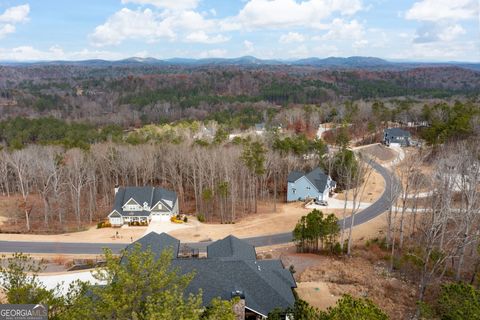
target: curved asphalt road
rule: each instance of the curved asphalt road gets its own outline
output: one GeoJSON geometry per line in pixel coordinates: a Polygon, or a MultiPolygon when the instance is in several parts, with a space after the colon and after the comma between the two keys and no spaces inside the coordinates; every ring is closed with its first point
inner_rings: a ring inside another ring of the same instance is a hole
{"type": "MultiPolygon", "coordinates": [[[[76,254],[101,254],[104,248],[109,248],[116,253],[125,248],[126,244],[100,243],[82,243],[38,242],[8,241],[0,241],[0,252],[7,253],[17,252],[30,253],[76,254]]],[[[386,190],[391,190],[392,183],[397,183],[396,179],[392,181],[392,177],[386,169],[379,164],[372,161],[371,165],[377,172],[381,174],[385,181],[385,190],[380,198],[370,206],[355,215],[354,222],[354,226],[360,225],[376,217],[389,209],[389,197],[386,190]]],[[[292,232],[270,235],[244,238],[244,240],[257,247],[265,246],[288,243],[292,241],[292,232]]],[[[201,242],[199,243],[186,243],[187,246],[204,251],[210,242],[201,242]]],[[[347,217],[344,226],[349,227],[351,223],[351,217],[347,217]]],[[[338,222],[342,226],[343,220],[338,222]]]]}

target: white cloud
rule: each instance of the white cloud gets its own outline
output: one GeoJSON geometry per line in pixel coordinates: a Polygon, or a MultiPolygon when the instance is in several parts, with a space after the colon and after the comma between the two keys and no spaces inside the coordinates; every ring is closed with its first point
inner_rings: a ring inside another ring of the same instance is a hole
{"type": "Polygon", "coordinates": [[[183,39],[188,42],[209,43],[218,43],[228,41],[228,37],[221,35],[210,36],[209,33],[218,31],[216,20],[211,19],[207,19],[201,14],[195,11],[189,10],[172,11],[168,10],[161,11],[153,10],[149,8],[132,10],[128,8],[124,8],[109,17],[105,23],[96,27],[94,31],[90,36],[91,41],[95,46],[117,45],[128,39],[143,40],[149,43],[164,39],[172,40],[179,39],[183,39]]]}
{"type": "Polygon", "coordinates": [[[4,25],[0,25],[0,39],[11,33],[15,32],[15,26],[11,24],[6,24],[4,25]]]}
{"type": "Polygon", "coordinates": [[[462,35],[466,33],[466,30],[459,24],[453,24],[445,22],[432,23],[430,22],[425,22],[422,26],[417,29],[415,36],[413,40],[416,43],[424,43],[440,41],[446,42],[455,40],[462,35]]]}
{"type": "Polygon", "coordinates": [[[231,18],[226,21],[227,26],[231,28],[242,26],[247,29],[264,28],[283,28],[295,26],[300,26],[312,28],[324,28],[324,24],[320,21],[329,17],[336,12],[345,15],[351,15],[362,9],[362,4],[361,0],[340,0],[336,1],[328,0],[310,0],[298,2],[294,0],[249,0],[236,17],[231,18]]]}
{"type": "Polygon", "coordinates": [[[213,36],[209,35],[203,31],[199,31],[188,34],[185,39],[188,42],[192,42],[210,44],[220,43],[224,42],[229,41],[230,38],[227,37],[222,35],[217,35],[213,36]]]}
{"type": "Polygon", "coordinates": [[[466,33],[465,29],[458,22],[478,18],[479,10],[479,4],[478,0],[422,0],[416,2],[405,14],[405,19],[421,21],[422,23],[417,29],[413,41],[414,43],[421,44],[436,42],[449,42],[454,40],[466,33]]]}
{"type": "Polygon", "coordinates": [[[405,17],[410,20],[433,21],[433,22],[446,19],[457,20],[464,20],[474,18],[478,16],[479,8],[479,2],[476,0],[423,0],[415,3],[406,13],[405,17]]]}
{"type": "Polygon", "coordinates": [[[209,50],[201,52],[198,56],[201,58],[221,58],[226,56],[227,52],[225,49],[211,49],[213,50],[209,50]]]}
{"type": "Polygon", "coordinates": [[[122,3],[125,4],[130,3],[144,5],[152,5],[156,7],[161,8],[175,10],[180,10],[193,9],[198,6],[199,0],[122,0],[122,3]]]}
{"type": "Polygon", "coordinates": [[[216,31],[216,20],[207,19],[199,13],[194,11],[188,10],[189,11],[184,11],[174,14],[168,14],[164,19],[164,21],[168,21],[173,27],[182,30],[193,31],[197,31],[201,30],[206,31],[216,31]]]}
{"type": "Polygon", "coordinates": [[[28,4],[24,4],[26,5],[21,5],[13,7],[8,8],[4,13],[0,15],[0,22],[11,23],[19,23],[27,21],[30,10],[30,8],[28,4]]]}
{"type": "Polygon", "coordinates": [[[254,44],[250,41],[246,40],[242,43],[244,44],[246,54],[250,54],[254,52],[255,50],[254,44]]]}
{"type": "Polygon", "coordinates": [[[30,10],[29,4],[17,6],[6,9],[4,13],[0,15],[0,39],[7,35],[15,32],[16,28],[15,24],[16,24],[28,21],[28,17],[30,10]]]}
{"type": "Polygon", "coordinates": [[[105,23],[96,27],[94,33],[89,36],[92,42],[95,46],[116,45],[127,39],[144,39],[148,42],[152,42],[161,38],[167,38],[171,39],[175,37],[175,33],[172,29],[172,24],[170,20],[165,19],[163,20],[159,19],[156,13],[149,9],[141,10],[131,10],[127,8],[123,8],[107,19],[105,23]]]}
{"type": "MultiPolygon", "coordinates": [[[[135,9],[123,8],[112,15],[103,24],[98,26],[90,36],[92,43],[97,46],[117,45],[126,40],[132,39],[153,42],[163,38],[173,41],[180,39],[184,41],[208,44],[226,42],[231,38],[218,33],[239,30],[252,30],[258,28],[274,28],[285,29],[292,26],[328,30],[330,23],[323,21],[335,15],[349,16],[362,9],[362,0],[302,0],[248,0],[236,16],[222,18],[215,18],[216,11],[200,13],[194,10],[198,4],[199,0],[178,1],[168,0],[122,0],[123,3],[148,4],[157,8],[139,8],[135,9]]],[[[280,43],[301,42],[307,40],[304,36],[294,31],[280,37],[280,43]]]]}
{"type": "Polygon", "coordinates": [[[329,26],[329,30],[326,34],[321,37],[322,40],[339,40],[352,39],[357,40],[361,39],[364,35],[365,31],[363,25],[356,20],[354,20],[347,22],[339,18],[335,18],[329,26]]]}
{"type": "Polygon", "coordinates": [[[289,33],[281,35],[279,39],[279,42],[283,44],[293,43],[297,42],[297,43],[301,42],[300,43],[305,41],[305,36],[299,33],[295,32],[289,32],[289,33]]]}
{"type": "Polygon", "coordinates": [[[444,28],[438,35],[439,39],[443,41],[451,41],[455,39],[459,36],[465,34],[466,32],[464,28],[458,24],[454,24],[456,25],[451,25],[444,28]]]}
{"type": "Polygon", "coordinates": [[[428,61],[435,61],[456,60],[478,62],[479,58],[479,54],[475,54],[467,56],[466,53],[470,53],[479,52],[478,44],[473,41],[468,41],[466,42],[441,42],[419,43],[414,43],[406,49],[397,51],[392,50],[393,54],[388,58],[394,59],[428,61]]]}
{"type": "Polygon", "coordinates": [[[356,49],[365,48],[369,43],[369,41],[364,39],[360,40],[358,40],[353,43],[352,46],[352,47],[356,49]]]}

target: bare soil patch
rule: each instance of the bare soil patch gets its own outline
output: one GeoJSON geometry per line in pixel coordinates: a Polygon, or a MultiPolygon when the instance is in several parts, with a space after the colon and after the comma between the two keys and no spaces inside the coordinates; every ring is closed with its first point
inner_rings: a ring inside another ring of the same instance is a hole
{"type": "MultiPolygon", "coordinates": [[[[281,203],[277,204],[277,212],[273,213],[273,204],[268,203],[259,204],[258,213],[246,216],[233,224],[199,224],[192,228],[186,229],[181,229],[170,232],[171,235],[183,241],[192,242],[215,240],[223,238],[231,234],[241,238],[280,233],[292,231],[301,216],[308,214],[311,210],[303,207],[303,203],[299,202],[292,203],[281,203]]],[[[342,210],[324,210],[325,214],[333,213],[340,218],[342,210]]]]}
{"type": "Polygon", "coordinates": [[[389,273],[381,256],[374,252],[361,249],[356,249],[354,258],[342,258],[327,256],[319,256],[315,259],[311,255],[295,254],[284,257],[284,261],[294,265],[297,272],[295,276],[298,285],[297,292],[300,297],[316,307],[324,310],[335,303],[344,294],[349,294],[356,297],[365,297],[370,299],[387,313],[391,319],[407,319],[415,309],[416,293],[415,286],[397,275],[389,273]],[[306,263],[307,267],[301,272],[306,263]]]}
{"type": "MultiPolygon", "coordinates": [[[[383,193],[385,189],[385,182],[383,178],[377,171],[373,170],[368,178],[360,187],[360,191],[364,190],[363,194],[360,195],[360,199],[357,199],[357,201],[364,202],[373,202],[377,200],[383,193]]],[[[335,196],[335,198],[340,200],[344,200],[346,196],[346,192],[344,191],[335,196]]],[[[351,190],[348,194],[347,200],[352,201],[352,193],[351,190]]]]}

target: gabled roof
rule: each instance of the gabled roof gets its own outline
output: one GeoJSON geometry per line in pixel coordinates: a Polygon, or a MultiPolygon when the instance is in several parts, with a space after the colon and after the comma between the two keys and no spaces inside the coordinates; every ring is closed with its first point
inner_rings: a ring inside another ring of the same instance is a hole
{"type": "Polygon", "coordinates": [[[385,134],[388,134],[389,136],[400,137],[409,137],[411,136],[410,132],[407,131],[399,128],[387,128],[389,129],[385,129],[385,134]]]}
{"type": "MultiPolygon", "coordinates": [[[[228,301],[233,298],[233,293],[240,291],[244,295],[246,308],[259,313],[265,316],[275,308],[285,309],[293,306],[295,300],[292,289],[297,286],[290,271],[285,269],[280,260],[256,260],[254,247],[244,241],[233,236],[229,236],[212,244],[207,247],[208,255],[206,259],[191,258],[185,259],[178,259],[176,254],[171,267],[176,268],[182,273],[194,272],[195,276],[187,288],[186,294],[197,293],[201,288],[202,292],[203,305],[207,307],[214,298],[219,297],[228,301]]],[[[140,243],[143,249],[149,247],[158,257],[165,248],[174,247],[177,251],[180,241],[166,234],[150,233],[127,247],[127,249],[132,248],[135,243],[140,243]]]]}
{"type": "Polygon", "coordinates": [[[124,205],[140,205],[140,206],[142,205],[138,203],[135,199],[131,198],[126,202],[125,201],[124,205]]]}
{"type": "Polygon", "coordinates": [[[288,182],[295,182],[300,178],[305,175],[305,173],[301,171],[291,171],[288,176],[287,179],[288,182]]]}
{"type": "Polygon", "coordinates": [[[167,200],[172,202],[172,206],[167,203],[168,202],[162,201],[170,210],[172,210],[177,198],[176,192],[162,188],[154,188],[154,192],[152,201],[151,206],[153,206],[162,200],[167,200]]]}
{"type": "Polygon", "coordinates": [[[319,192],[323,192],[326,188],[327,187],[328,177],[323,171],[321,168],[318,167],[313,170],[304,176],[315,186],[315,187],[319,192]]]}
{"type": "Polygon", "coordinates": [[[256,255],[255,248],[251,245],[246,242],[239,239],[231,235],[221,240],[219,240],[207,246],[207,258],[223,258],[235,260],[256,260],[256,255]]]}
{"type": "Polygon", "coordinates": [[[151,232],[139,239],[133,243],[127,246],[126,251],[133,250],[136,244],[140,244],[142,250],[146,250],[149,248],[156,255],[157,259],[163,251],[167,249],[173,250],[173,258],[177,258],[178,254],[180,242],[179,240],[165,233],[159,234],[155,232],[151,232]]]}
{"type": "Polygon", "coordinates": [[[147,203],[150,208],[160,202],[171,211],[172,211],[177,199],[177,194],[173,191],[162,188],[152,187],[120,187],[115,195],[114,205],[114,209],[123,216],[150,216],[150,211],[144,211],[132,212],[132,214],[128,211],[123,211],[123,205],[132,199],[143,207],[144,203],[147,203]],[[167,202],[167,201],[171,201],[171,205],[167,202]]]}
{"type": "Polygon", "coordinates": [[[124,200],[130,200],[132,197],[141,207],[145,202],[149,204],[153,201],[152,200],[154,189],[153,187],[126,187],[125,190],[124,200]]]}
{"type": "Polygon", "coordinates": [[[304,172],[298,171],[292,171],[288,176],[287,181],[293,183],[295,182],[299,179],[304,176],[317,190],[319,192],[323,193],[327,186],[328,180],[328,175],[326,175],[320,167],[318,167],[306,174],[304,172]]]}
{"type": "Polygon", "coordinates": [[[292,290],[295,286],[278,275],[274,270],[262,267],[261,261],[249,260],[194,259],[177,259],[172,262],[172,267],[177,267],[184,273],[195,272],[196,276],[192,280],[187,289],[187,293],[197,293],[202,288],[203,305],[208,305],[213,298],[218,297],[225,300],[231,300],[233,297],[232,292],[240,291],[244,294],[246,307],[262,314],[266,316],[271,311],[276,308],[286,309],[294,304],[295,300],[292,290]]]}
{"type": "Polygon", "coordinates": [[[115,210],[114,210],[107,216],[110,217],[122,217],[122,215],[115,210]]]}

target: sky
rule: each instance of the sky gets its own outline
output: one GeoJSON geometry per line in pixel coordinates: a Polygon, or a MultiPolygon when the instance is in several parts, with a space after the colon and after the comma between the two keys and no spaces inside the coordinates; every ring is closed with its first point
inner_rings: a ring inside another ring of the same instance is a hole
{"type": "Polygon", "coordinates": [[[98,59],[116,60],[132,57],[151,57],[162,59],[177,57],[188,58],[224,57],[229,58],[249,55],[264,59],[297,59],[311,57],[324,57],[373,56],[390,60],[411,61],[451,61],[480,62],[480,0],[82,0],[76,1],[54,0],[0,0],[0,61],[73,60],[98,59]]]}

